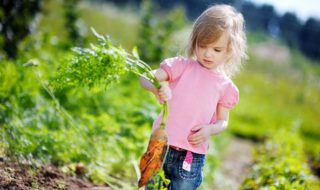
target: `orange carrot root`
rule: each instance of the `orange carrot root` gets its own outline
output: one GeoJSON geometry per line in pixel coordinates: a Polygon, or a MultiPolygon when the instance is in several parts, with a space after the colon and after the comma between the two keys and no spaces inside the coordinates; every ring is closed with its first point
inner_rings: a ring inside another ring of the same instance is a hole
{"type": "Polygon", "coordinates": [[[151,178],[160,168],[162,164],[163,160],[167,147],[167,136],[165,130],[161,128],[159,128],[155,130],[150,139],[149,142],[147,150],[142,156],[140,162],[140,167],[141,177],[138,183],[139,188],[145,185],[151,178]]]}

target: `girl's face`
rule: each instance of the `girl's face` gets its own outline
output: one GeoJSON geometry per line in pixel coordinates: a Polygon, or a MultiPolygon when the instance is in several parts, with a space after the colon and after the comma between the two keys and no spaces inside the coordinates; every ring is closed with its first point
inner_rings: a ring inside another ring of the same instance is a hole
{"type": "Polygon", "coordinates": [[[225,31],[221,36],[216,42],[209,44],[204,45],[200,44],[199,43],[197,47],[195,53],[197,60],[201,65],[202,66],[210,70],[216,71],[220,65],[224,64],[226,62],[228,54],[228,44],[229,38],[225,31]]]}

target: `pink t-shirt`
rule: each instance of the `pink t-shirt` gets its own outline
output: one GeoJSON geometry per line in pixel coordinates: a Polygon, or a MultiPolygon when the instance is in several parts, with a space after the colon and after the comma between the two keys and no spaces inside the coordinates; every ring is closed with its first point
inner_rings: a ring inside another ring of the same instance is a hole
{"type": "MultiPolygon", "coordinates": [[[[206,154],[209,147],[209,143],[208,141],[196,146],[190,144],[187,139],[193,127],[203,124],[213,124],[216,120],[215,112],[218,104],[228,108],[234,107],[238,101],[239,97],[239,91],[230,78],[229,78],[223,73],[211,71],[203,67],[195,60],[182,57],[175,57],[164,60],[161,64],[160,67],[167,72],[169,79],[169,86],[172,91],[172,97],[168,102],[168,106],[169,112],[166,124],[166,129],[168,136],[168,144],[201,154],[206,154]]],[[[162,112],[153,123],[153,130],[159,126],[162,116],[162,112]]]]}

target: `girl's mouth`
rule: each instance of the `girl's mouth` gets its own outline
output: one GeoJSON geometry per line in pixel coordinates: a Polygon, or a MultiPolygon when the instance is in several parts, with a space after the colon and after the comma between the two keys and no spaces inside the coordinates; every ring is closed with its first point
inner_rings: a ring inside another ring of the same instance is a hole
{"type": "Polygon", "coordinates": [[[206,59],[204,59],[203,60],[205,63],[209,63],[210,64],[214,62],[206,59]]]}

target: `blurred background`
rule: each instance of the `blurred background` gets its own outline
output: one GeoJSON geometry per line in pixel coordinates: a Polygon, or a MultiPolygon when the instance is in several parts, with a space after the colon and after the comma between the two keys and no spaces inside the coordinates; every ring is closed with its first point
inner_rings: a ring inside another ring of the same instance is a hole
{"type": "Polygon", "coordinates": [[[222,133],[211,138],[210,147],[204,170],[204,179],[200,189],[230,190],[239,189],[319,189],[320,163],[320,123],[320,11],[314,0],[297,1],[229,0],[89,0],[0,0],[0,7],[0,185],[1,189],[136,189],[139,173],[138,166],[140,157],[146,149],[153,120],[159,112],[161,107],[154,96],[141,88],[136,76],[127,73],[119,83],[107,88],[101,87],[90,89],[83,87],[65,89],[53,92],[48,87],[48,83],[58,70],[59,66],[70,59],[72,47],[89,47],[90,43],[95,44],[97,40],[89,28],[93,27],[99,34],[108,35],[113,42],[129,51],[137,46],[140,58],[156,69],[164,58],[180,55],[184,55],[186,46],[194,19],[211,4],[224,3],[232,5],[244,14],[249,45],[249,58],[239,74],[233,79],[240,91],[240,102],[230,113],[229,127],[222,133]]]}

